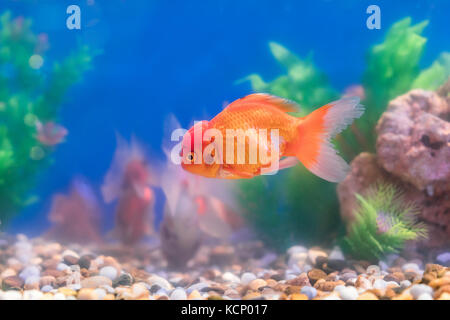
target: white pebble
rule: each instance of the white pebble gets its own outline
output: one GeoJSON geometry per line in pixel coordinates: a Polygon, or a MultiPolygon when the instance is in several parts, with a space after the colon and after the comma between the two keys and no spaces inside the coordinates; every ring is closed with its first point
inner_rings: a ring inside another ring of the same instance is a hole
{"type": "Polygon", "coordinates": [[[106,295],[107,294],[105,290],[101,288],[96,288],[94,291],[94,292],[97,296],[99,300],[102,300],[106,295]]]}
{"type": "Polygon", "coordinates": [[[170,300],[186,300],[187,298],[187,296],[185,290],[182,288],[175,288],[170,295],[170,300]]]}
{"type": "Polygon", "coordinates": [[[373,284],[373,288],[376,289],[386,289],[387,285],[386,281],[382,279],[376,279],[373,284]]]}
{"type": "Polygon", "coordinates": [[[329,259],[332,260],[345,260],[345,258],[343,254],[341,249],[338,247],[334,247],[332,251],[330,252],[329,259]]]}
{"type": "Polygon", "coordinates": [[[381,270],[379,266],[377,265],[371,265],[367,267],[366,272],[369,275],[379,275],[381,270]]]}
{"type": "Polygon", "coordinates": [[[240,282],[240,278],[232,273],[230,272],[226,272],[222,275],[222,279],[227,282],[231,282],[236,283],[240,282]]]}
{"type": "Polygon", "coordinates": [[[412,286],[410,290],[411,295],[416,299],[422,294],[425,293],[427,293],[431,295],[433,293],[433,289],[429,286],[424,284],[416,284],[412,286]]]}
{"type": "Polygon", "coordinates": [[[79,259],[80,257],[77,253],[71,250],[67,250],[69,249],[65,250],[62,254],[63,259],[66,256],[71,256],[75,257],[79,259]]]}
{"type": "Polygon", "coordinates": [[[20,274],[18,275],[24,280],[31,276],[39,276],[40,274],[40,269],[36,266],[29,266],[25,268],[24,268],[20,274]]]}
{"type": "Polygon", "coordinates": [[[253,273],[247,272],[246,272],[242,274],[241,278],[241,282],[243,285],[247,285],[248,284],[252,281],[256,279],[256,277],[253,273]]]}
{"type": "Polygon", "coordinates": [[[340,297],[344,300],[356,300],[358,297],[358,292],[356,288],[352,286],[347,286],[349,287],[345,287],[339,291],[339,293],[340,297]]]}
{"type": "Polygon", "coordinates": [[[106,266],[102,268],[101,268],[99,272],[99,275],[110,279],[111,280],[115,280],[118,274],[117,270],[114,267],[110,266],[106,266]]]}
{"type": "Polygon", "coordinates": [[[419,296],[418,296],[417,300],[433,300],[433,297],[428,293],[423,293],[419,296]]]}
{"type": "Polygon", "coordinates": [[[302,246],[296,245],[297,246],[293,246],[288,249],[287,252],[289,255],[293,255],[295,253],[307,253],[308,251],[308,249],[302,246]]]}
{"type": "Polygon", "coordinates": [[[402,289],[409,288],[407,287],[411,286],[411,282],[408,280],[404,280],[400,282],[400,286],[402,289]]]}
{"type": "Polygon", "coordinates": [[[419,272],[420,270],[419,266],[415,263],[407,263],[402,266],[402,271],[404,272],[408,270],[414,270],[415,272],[419,272]]]}

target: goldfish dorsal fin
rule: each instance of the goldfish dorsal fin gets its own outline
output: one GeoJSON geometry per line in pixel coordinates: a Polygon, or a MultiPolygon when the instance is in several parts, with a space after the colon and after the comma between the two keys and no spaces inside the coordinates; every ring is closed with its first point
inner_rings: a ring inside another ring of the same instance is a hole
{"type": "Polygon", "coordinates": [[[236,103],[242,104],[251,103],[257,103],[262,104],[268,106],[274,107],[284,112],[299,112],[299,105],[293,101],[276,96],[265,93],[254,93],[237,100],[229,105],[231,106],[236,103]]]}

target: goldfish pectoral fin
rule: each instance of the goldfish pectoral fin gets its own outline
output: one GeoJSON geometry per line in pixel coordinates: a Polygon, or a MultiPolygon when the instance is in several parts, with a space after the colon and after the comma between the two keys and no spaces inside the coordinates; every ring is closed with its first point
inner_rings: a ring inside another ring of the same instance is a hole
{"type": "Polygon", "coordinates": [[[279,162],[279,170],[280,170],[292,167],[298,164],[299,162],[299,160],[295,157],[288,157],[281,159],[279,162]]]}
{"type": "Polygon", "coordinates": [[[230,179],[248,179],[254,177],[254,175],[250,173],[246,172],[242,172],[230,166],[223,166],[219,171],[219,175],[221,178],[230,179]]]}

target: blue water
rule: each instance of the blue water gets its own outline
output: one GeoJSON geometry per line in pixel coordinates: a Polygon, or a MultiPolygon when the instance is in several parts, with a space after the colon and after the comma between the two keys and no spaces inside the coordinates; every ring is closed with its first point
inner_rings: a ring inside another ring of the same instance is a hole
{"type": "Polygon", "coordinates": [[[185,128],[193,121],[211,117],[220,111],[224,101],[231,101],[252,91],[248,84],[234,85],[235,81],[250,73],[258,72],[268,81],[283,71],[270,55],[267,41],[277,41],[303,57],[313,50],[315,63],[327,74],[332,85],[341,90],[351,84],[358,83],[365,66],[365,53],[370,46],[381,41],[388,27],[394,22],[406,16],[412,16],[414,24],[427,18],[431,21],[424,34],[429,39],[422,62],[425,68],[443,51],[450,51],[448,15],[450,11],[450,1],[366,1],[362,0],[344,1],[288,1],[246,0],[226,1],[222,0],[208,1],[177,0],[167,1],[95,0],[90,6],[87,1],[1,0],[0,13],[9,8],[13,14],[33,18],[33,31],[48,33],[51,45],[46,63],[63,58],[81,41],[104,52],[94,60],[94,69],[86,74],[84,81],[71,89],[61,110],[61,123],[69,129],[67,141],[58,147],[53,156],[56,163],[42,174],[35,190],[41,200],[23,211],[12,223],[10,230],[14,232],[25,232],[32,235],[38,234],[48,227],[47,214],[53,193],[67,190],[72,178],[80,175],[86,177],[98,189],[110,164],[115,148],[115,131],[128,138],[133,132],[148,148],[150,158],[161,159],[160,145],[163,137],[163,121],[168,113],[174,113],[185,128]],[[71,3],[81,6],[82,30],[68,30],[65,25],[66,9],[71,3]],[[381,9],[381,30],[367,30],[365,9],[371,4],[378,4],[381,9]]]}

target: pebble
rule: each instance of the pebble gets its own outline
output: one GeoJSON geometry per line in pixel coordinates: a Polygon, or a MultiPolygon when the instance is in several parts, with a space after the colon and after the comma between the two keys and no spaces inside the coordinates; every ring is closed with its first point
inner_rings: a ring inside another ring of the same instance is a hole
{"type": "Polygon", "coordinates": [[[67,264],[63,263],[59,263],[56,268],[56,270],[60,271],[64,271],[70,269],[70,268],[67,264]]]}
{"type": "Polygon", "coordinates": [[[193,291],[201,291],[205,288],[209,287],[210,286],[206,283],[204,282],[201,282],[194,284],[187,288],[187,292],[190,293],[193,291]]]}
{"type": "Polygon", "coordinates": [[[405,289],[409,287],[410,285],[411,287],[411,282],[408,280],[404,280],[400,282],[400,287],[403,289],[405,289]]]}
{"type": "Polygon", "coordinates": [[[305,295],[308,296],[309,299],[313,299],[317,294],[317,289],[313,287],[309,286],[305,286],[303,287],[302,287],[300,292],[305,295]]]}
{"type": "Polygon", "coordinates": [[[99,298],[97,295],[94,288],[82,288],[78,293],[77,298],[80,300],[98,300],[99,298]]]}
{"type": "Polygon", "coordinates": [[[107,294],[106,290],[102,288],[96,288],[94,291],[95,295],[101,300],[104,299],[104,298],[107,294]]]}
{"type": "Polygon", "coordinates": [[[329,256],[329,260],[345,260],[345,258],[343,254],[341,249],[338,247],[334,247],[332,251],[331,251],[329,256]]]}
{"type": "Polygon", "coordinates": [[[173,286],[165,279],[164,278],[157,275],[152,275],[148,277],[146,282],[151,286],[156,285],[168,291],[172,290],[173,288],[173,286]]]}
{"type": "Polygon", "coordinates": [[[41,287],[41,291],[44,292],[49,292],[53,290],[53,287],[50,285],[45,285],[41,287]]]}
{"type": "Polygon", "coordinates": [[[433,297],[428,293],[424,293],[420,294],[417,298],[417,300],[433,300],[433,297]]]}
{"type": "Polygon", "coordinates": [[[253,273],[247,272],[246,272],[242,274],[241,278],[241,282],[243,285],[247,285],[252,281],[256,279],[256,277],[253,273]]]}
{"type": "Polygon", "coordinates": [[[32,276],[37,276],[38,278],[40,274],[40,270],[39,267],[35,266],[29,266],[22,270],[22,272],[20,272],[19,276],[24,280],[32,276]]]}
{"type": "Polygon", "coordinates": [[[25,285],[36,284],[39,286],[40,278],[39,276],[33,275],[32,276],[28,276],[25,280],[24,283],[25,285]]]}
{"type": "Polygon", "coordinates": [[[413,298],[417,299],[421,294],[426,293],[430,294],[430,296],[433,292],[433,290],[430,286],[423,284],[415,284],[410,288],[410,292],[413,297],[413,298]]]}
{"type": "Polygon", "coordinates": [[[447,267],[450,267],[450,252],[445,252],[440,254],[436,257],[436,261],[440,264],[447,267]]]}
{"type": "Polygon", "coordinates": [[[230,272],[226,272],[222,275],[222,279],[227,282],[239,283],[241,281],[239,277],[230,272]]]}
{"type": "Polygon", "coordinates": [[[81,281],[81,287],[84,288],[96,288],[105,285],[112,286],[112,282],[111,279],[108,278],[103,276],[95,276],[87,278],[86,278],[81,281]]]}
{"type": "Polygon", "coordinates": [[[416,272],[416,273],[420,271],[420,267],[415,263],[407,263],[402,266],[402,271],[405,272],[412,272],[410,271],[416,272]]]}
{"type": "Polygon", "coordinates": [[[386,289],[387,285],[387,282],[381,279],[376,279],[373,284],[373,288],[376,289],[386,289]]]}
{"type": "Polygon", "coordinates": [[[99,271],[99,275],[104,277],[108,278],[113,281],[117,278],[118,273],[116,269],[114,267],[110,266],[104,266],[106,267],[102,267],[99,271]]]}
{"type": "MultiPolygon", "coordinates": [[[[346,286],[348,287],[343,286],[343,288],[342,288],[338,291],[340,296],[343,300],[356,300],[358,297],[358,292],[356,288],[352,286],[346,286]]],[[[336,291],[336,288],[335,289],[336,291]]]]}
{"type": "Polygon", "coordinates": [[[322,257],[327,258],[328,256],[326,252],[321,249],[315,248],[311,248],[308,252],[308,257],[312,264],[315,265],[318,257],[322,257]]]}
{"type": "Polygon", "coordinates": [[[253,280],[248,284],[249,288],[255,291],[259,290],[262,286],[263,287],[267,285],[267,282],[265,280],[261,279],[257,279],[253,280]]]}
{"type": "Polygon", "coordinates": [[[308,251],[308,249],[302,246],[296,245],[291,247],[287,250],[288,255],[292,255],[296,253],[307,253],[308,251]]]}
{"type": "Polygon", "coordinates": [[[133,282],[133,278],[130,274],[126,273],[123,273],[113,281],[113,286],[117,286],[119,285],[126,286],[130,286],[133,282]]]}
{"type": "Polygon", "coordinates": [[[170,295],[170,300],[186,300],[187,298],[187,296],[185,290],[182,288],[175,288],[170,295]]]}
{"type": "Polygon", "coordinates": [[[6,292],[6,290],[15,289],[17,290],[22,288],[24,284],[24,283],[23,279],[18,276],[10,276],[8,277],[7,277],[2,280],[2,287],[6,292]]]}
{"type": "Polygon", "coordinates": [[[366,272],[369,275],[379,275],[381,271],[381,268],[377,265],[371,265],[367,267],[366,272]]]}

